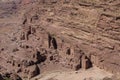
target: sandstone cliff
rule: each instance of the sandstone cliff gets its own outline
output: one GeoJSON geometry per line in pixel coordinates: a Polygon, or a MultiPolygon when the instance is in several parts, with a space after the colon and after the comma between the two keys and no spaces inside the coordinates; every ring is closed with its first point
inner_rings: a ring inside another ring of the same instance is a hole
{"type": "MultiPolygon", "coordinates": [[[[16,12],[9,18],[11,19],[5,18],[6,14],[1,16],[5,16],[0,18],[1,22],[0,36],[0,72],[4,74],[4,73],[9,72],[14,73],[24,78],[30,78],[35,76],[45,71],[45,70],[60,69],[64,68],[76,70],[83,68],[83,69],[87,69],[94,66],[112,73],[116,75],[120,75],[120,39],[119,34],[120,36],[120,1],[118,0],[81,0],[60,0],[62,1],[54,0],[36,0],[32,1],[28,0],[24,0],[18,4],[15,10],[16,12]],[[7,23],[3,22],[7,20],[7,23]]],[[[12,9],[13,10],[13,6],[12,9]]]]}

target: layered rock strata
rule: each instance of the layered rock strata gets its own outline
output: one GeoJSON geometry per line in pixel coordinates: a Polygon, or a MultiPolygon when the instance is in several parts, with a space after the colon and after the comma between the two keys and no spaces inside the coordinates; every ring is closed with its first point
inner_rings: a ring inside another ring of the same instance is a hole
{"type": "Polygon", "coordinates": [[[14,29],[13,31],[9,29],[9,25],[5,25],[7,29],[11,31],[4,32],[4,28],[2,28],[3,32],[1,30],[0,42],[1,46],[0,47],[0,62],[1,60],[0,67],[0,72],[2,73],[11,72],[20,76],[23,78],[31,78],[47,70],[67,68],[68,69],[78,70],[82,68],[83,69],[87,69],[91,67],[96,66],[100,68],[101,69],[105,70],[114,74],[120,75],[120,53],[119,55],[120,49],[120,36],[119,38],[120,30],[119,32],[120,24],[120,7],[119,9],[120,4],[119,0],[110,0],[106,1],[102,0],[63,0],[59,1],[55,0],[41,0],[33,2],[30,1],[26,2],[28,0],[24,1],[20,4],[18,13],[19,13],[19,19],[15,17],[15,20],[19,20],[15,25],[11,24],[14,29]],[[19,12],[23,10],[24,13],[19,12]],[[20,6],[23,5],[25,6],[20,6]],[[20,27],[15,27],[18,26],[20,27]]]}

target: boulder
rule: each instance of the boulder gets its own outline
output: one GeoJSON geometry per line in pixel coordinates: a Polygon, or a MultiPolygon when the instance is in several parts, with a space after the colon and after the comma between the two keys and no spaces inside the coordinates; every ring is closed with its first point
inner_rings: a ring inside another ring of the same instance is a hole
{"type": "Polygon", "coordinates": [[[29,73],[29,76],[27,77],[31,78],[36,76],[40,74],[40,70],[38,66],[36,65],[32,65],[34,66],[30,66],[28,69],[29,73]]]}
{"type": "Polygon", "coordinates": [[[21,77],[16,74],[11,74],[10,77],[11,80],[22,80],[21,77]]]}

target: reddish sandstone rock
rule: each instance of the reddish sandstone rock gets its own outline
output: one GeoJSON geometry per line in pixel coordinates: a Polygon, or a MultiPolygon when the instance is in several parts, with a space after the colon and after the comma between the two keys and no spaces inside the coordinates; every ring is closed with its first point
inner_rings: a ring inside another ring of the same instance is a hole
{"type": "Polygon", "coordinates": [[[37,76],[39,73],[40,75],[40,70],[38,66],[36,65],[28,67],[28,72],[29,70],[28,77],[31,78],[37,76]]]}
{"type": "Polygon", "coordinates": [[[94,0],[96,1],[90,0],[60,0],[35,0],[35,2],[32,0],[22,0],[17,8],[13,9],[15,4],[11,3],[5,7],[0,7],[1,11],[0,12],[0,16],[3,18],[0,18],[0,72],[7,72],[5,71],[15,72],[23,78],[26,77],[32,78],[40,73],[41,69],[43,73],[47,69],[51,70],[59,68],[72,69],[72,70],[87,69],[93,66],[96,66],[111,73],[120,75],[120,53],[119,55],[120,49],[120,36],[119,38],[120,33],[119,0],[112,1],[110,0],[106,1],[94,0]],[[15,16],[11,15],[12,10],[15,10],[15,16]],[[8,8],[9,6],[13,6],[13,8],[8,8]],[[4,17],[9,15],[13,17],[4,17]]]}

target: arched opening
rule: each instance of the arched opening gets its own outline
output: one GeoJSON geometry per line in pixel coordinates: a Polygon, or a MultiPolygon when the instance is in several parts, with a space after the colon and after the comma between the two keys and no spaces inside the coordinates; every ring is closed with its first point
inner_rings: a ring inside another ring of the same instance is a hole
{"type": "Polygon", "coordinates": [[[56,48],[57,50],[57,43],[55,38],[52,39],[52,44],[55,50],[56,48]]]}
{"type": "Polygon", "coordinates": [[[83,55],[81,61],[81,68],[86,69],[88,69],[92,67],[93,66],[91,60],[85,55],[83,55]]]}
{"type": "Polygon", "coordinates": [[[50,49],[51,43],[52,38],[50,34],[48,34],[48,45],[50,49]]]}
{"type": "Polygon", "coordinates": [[[48,47],[51,48],[57,49],[57,42],[55,38],[49,34],[48,35],[48,47]]]}
{"type": "Polygon", "coordinates": [[[67,55],[70,55],[71,53],[71,51],[69,47],[66,52],[67,55]]]}

